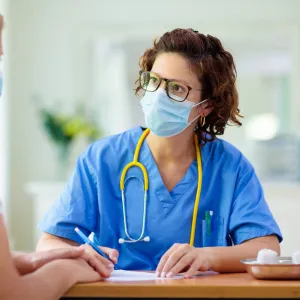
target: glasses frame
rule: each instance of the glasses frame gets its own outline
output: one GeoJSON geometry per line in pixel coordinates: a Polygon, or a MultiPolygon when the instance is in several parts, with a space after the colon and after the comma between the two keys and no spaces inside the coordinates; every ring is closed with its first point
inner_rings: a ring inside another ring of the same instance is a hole
{"type": "Polygon", "coordinates": [[[197,89],[193,88],[188,85],[184,83],[179,80],[172,80],[159,76],[157,73],[149,71],[140,71],[139,82],[140,86],[144,91],[151,92],[155,92],[160,86],[162,81],[165,81],[166,83],[166,87],[165,89],[168,96],[171,100],[178,102],[184,102],[187,98],[189,95],[190,91],[194,90],[197,91],[205,91],[202,89],[197,89]],[[182,100],[178,100],[174,99],[169,95],[169,91],[168,86],[170,82],[177,82],[182,84],[187,87],[188,91],[186,97],[182,100]],[[155,74],[159,80],[159,82],[155,90],[151,91],[144,89],[141,83],[141,77],[143,73],[155,74]]]}

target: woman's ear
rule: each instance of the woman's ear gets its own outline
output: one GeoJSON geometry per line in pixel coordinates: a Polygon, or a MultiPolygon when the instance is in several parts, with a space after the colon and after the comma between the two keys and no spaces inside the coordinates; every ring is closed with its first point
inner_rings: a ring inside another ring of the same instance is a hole
{"type": "Polygon", "coordinates": [[[200,104],[198,108],[199,110],[198,112],[200,116],[204,116],[205,117],[210,114],[214,107],[213,104],[213,100],[209,99],[206,100],[208,101],[206,101],[202,104],[200,104]]]}

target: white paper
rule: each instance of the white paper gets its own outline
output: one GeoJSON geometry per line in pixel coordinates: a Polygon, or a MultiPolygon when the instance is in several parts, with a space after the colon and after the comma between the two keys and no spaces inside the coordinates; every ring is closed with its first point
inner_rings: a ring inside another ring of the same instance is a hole
{"type": "MultiPolygon", "coordinates": [[[[154,272],[150,273],[151,272],[130,271],[122,270],[114,270],[109,278],[105,279],[108,281],[116,282],[135,281],[146,281],[173,279],[180,279],[184,278],[183,275],[177,275],[171,278],[167,278],[157,277],[154,272]]],[[[207,271],[205,272],[198,272],[194,277],[202,276],[215,275],[219,273],[211,271],[207,271]]]]}
{"type": "Polygon", "coordinates": [[[154,274],[156,273],[142,272],[133,271],[119,270],[114,270],[109,278],[105,279],[108,281],[142,281],[153,280],[157,280],[174,279],[183,278],[183,276],[175,276],[171,278],[164,278],[158,277],[154,274]]]}

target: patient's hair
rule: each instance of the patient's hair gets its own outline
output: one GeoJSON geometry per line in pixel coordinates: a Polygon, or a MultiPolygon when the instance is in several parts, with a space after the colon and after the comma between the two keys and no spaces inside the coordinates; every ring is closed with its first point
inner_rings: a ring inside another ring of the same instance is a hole
{"type": "MultiPolygon", "coordinates": [[[[200,120],[196,127],[196,131],[201,142],[204,143],[215,139],[217,135],[223,135],[225,128],[227,124],[241,126],[242,124],[239,120],[242,116],[238,107],[239,103],[238,95],[236,87],[236,69],[232,55],[224,49],[219,39],[210,35],[205,35],[191,29],[176,29],[166,33],[160,38],[155,40],[152,48],[146,50],[139,62],[140,68],[144,71],[151,71],[152,67],[157,56],[162,53],[176,53],[183,56],[190,62],[192,70],[196,72],[204,90],[202,100],[209,98],[212,99],[213,110],[206,118],[205,126],[200,126],[200,120]]],[[[138,84],[136,91],[137,94],[141,88],[138,84]]]]}

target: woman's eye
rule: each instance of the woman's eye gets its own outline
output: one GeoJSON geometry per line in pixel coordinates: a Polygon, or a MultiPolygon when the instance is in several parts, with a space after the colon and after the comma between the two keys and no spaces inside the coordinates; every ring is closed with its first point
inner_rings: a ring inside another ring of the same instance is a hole
{"type": "Polygon", "coordinates": [[[178,92],[179,93],[184,91],[184,90],[180,85],[174,84],[173,86],[173,90],[174,92],[178,92]]]}

